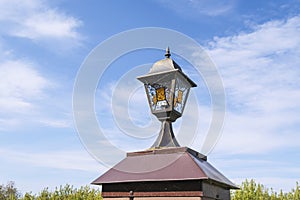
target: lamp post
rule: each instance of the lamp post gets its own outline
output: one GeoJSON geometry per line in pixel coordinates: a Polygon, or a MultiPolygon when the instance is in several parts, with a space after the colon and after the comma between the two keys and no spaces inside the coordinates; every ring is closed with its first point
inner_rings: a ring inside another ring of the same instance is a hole
{"type": "Polygon", "coordinates": [[[239,189],[235,185],[207,161],[207,157],[196,151],[187,147],[180,147],[176,139],[172,130],[172,123],[182,116],[191,86],[196,88],[196,85],[189,77],[184,74],[179,66],[170,57],[170,51],[168,47],[165,54],[166,58],[155,63],[147,74],[143,76],[137,77],[144,84],[149,104],[151,111],[162,123],[160,132],[158,137],[150,149],[142,151],[127,153],[126,158],[121,161],[98,178],[92,183],[98,185],[102,185],[102,195],[105,200],[143,199],[159,200],[163,199],[168,200],[177,200],[181,199],[190,200],[216,199],[230,200],[230,189],[239,189]]]}
{"type": "Polygon", "coordinates": [[[191,87],[196,87],[196,84],[186,75],[182,71],[178,64],[169,57],[171,56],[169,46],[166,50],[165,59],[156,62],[147,74],[143,76],[137,77],[137,79],[144,83],[145,90],[148,98],[148,102],[152,113],[162,122],[161,129],[158,137],[152,146],[152,148],[172,147],[176,147],[180,146],[175,137],[172,128],[172,122],[175,122],[177,118],[181,117],[184,110],[188,95],[191,87]]]}

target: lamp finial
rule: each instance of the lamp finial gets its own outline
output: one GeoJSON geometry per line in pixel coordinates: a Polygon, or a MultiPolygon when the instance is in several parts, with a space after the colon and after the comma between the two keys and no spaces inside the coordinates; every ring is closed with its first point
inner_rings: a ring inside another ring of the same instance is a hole
{"type": "Polygon", "coordinates": [[[171,54],[170,53],[170,48],[168,47],[166,48],[166,52],[165,56],[166,58],[170,58],[171,54]]]}

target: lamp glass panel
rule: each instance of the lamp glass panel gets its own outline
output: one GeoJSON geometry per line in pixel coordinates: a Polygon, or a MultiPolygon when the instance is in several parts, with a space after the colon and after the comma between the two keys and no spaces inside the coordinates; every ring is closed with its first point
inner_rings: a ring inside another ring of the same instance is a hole
{"type": "Polygon", "coordinates": [[[174,99],[174,110],[179,111],[177,112],[182,113],[183,110],[185,105],[185,102],[187,98],[188,92],[190,88],[190,85],[183,80],[179,77],[177,77],[176,80],[175,90],[174,99]]]}
{"type": "Polygon", "coordinates": [[[149,99],[150,107],[152,111],[158,111],[168,109],[170,106],[171,99],[170,90],[170,81],[166,82],[149,84],[146,84],[146,92],[148,93],[149,99]]]}

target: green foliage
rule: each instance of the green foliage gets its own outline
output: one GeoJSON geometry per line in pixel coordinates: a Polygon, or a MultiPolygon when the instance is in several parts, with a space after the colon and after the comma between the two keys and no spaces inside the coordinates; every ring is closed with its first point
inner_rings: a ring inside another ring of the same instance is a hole
{"type": "Polygon", "coordinates": [[[87,186],[77,189],[70,185],[66,184],[65,186],[60,186],[59,188],[55,188],[55,190],[51,192],[48,188],[43,189],[38,195],[32,195],[31,193],[27,193],[25,194],[23,199],[20,200],[102,200],[101,194],[100,190],[93,189],[87,186]]]}
{"type": "Polygon", "coordinates": [[[300,187],[297,181],[296,183],[296,187],[289,192],[287,193],[283,193],[282,189],[279,193],[275,192],[272,188],[270,190],[263,185],[259,183],[257,183],[253,180],[248,181],[247,179],[246,181],[241,184],[240,189],[241,190],[232,191],[231,195],[231,199],[234,200],[300,200],[300,187]]]}
{"type": "Polygon", "coordinates": [[[61,186],[53,191],[51,191],[47,188],[43,189],[40,193],[36,195],[31,193],[25,193],[23,197],[18,191],[13,182],[10,182],[6,185],[0,185],[0,200],[102,200],[101,193],[99,189],[95,189],[88,187],[90,186],[81,187],[78,189],[74,188],[74,187],[69,185],[61,186]]]}
{"type": "MultiPolygon", "coordinates": [[[[20,194],[15,186],[14,182],[10,182],[6,185],[0,185],[0,200],[102,200],[101,193],[99,189],[94,189],[87,186],[77,189],[72,186],[67,184],[64,186],[57,187],[54,191],[49,190],[49,188],[45,188],[39,194],[25,193],[23,196],[20,194]]],[[[231,196],[231,200],[300,200],[300,187],[298,182],[296,182],[296,187],[289,192],[285,194],[282,190],[278,193],[271,189],[266,188],[263,184],[257,183],[254,180],[246,181],[242,183],[239,190],[232,191],[231,196]]]]}
{"type": "Polygon", "coordinates": [[[16,187],[15,186],[14,182],[10,182],[6,185],[0,185],[0,200],[18,200],[20,197],[21,196],[19,192],[18,192],[16,187]]]}

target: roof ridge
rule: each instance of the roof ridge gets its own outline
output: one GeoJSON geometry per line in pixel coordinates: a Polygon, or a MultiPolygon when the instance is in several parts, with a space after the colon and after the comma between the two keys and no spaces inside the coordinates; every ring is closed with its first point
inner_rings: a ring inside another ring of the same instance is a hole
{"type": "MultiPolygon", "coordinates": [[[[202,168],[195,162],[194,163],[194,158],[197,158],[198,161],[198,159],[197,157],[195,157],[189,152],[187,152],[187,153],[190,158],[191,160],[192,158],[192,163],[197,166],[198,169],[204,174],[205,174],[205,175],[208,180],[209,177],[208,176],[202,168]]],[[[203,160],[201,158],[198,158],[201,159],[201,160],[205,162],[207,161],[203,160]]]]}

